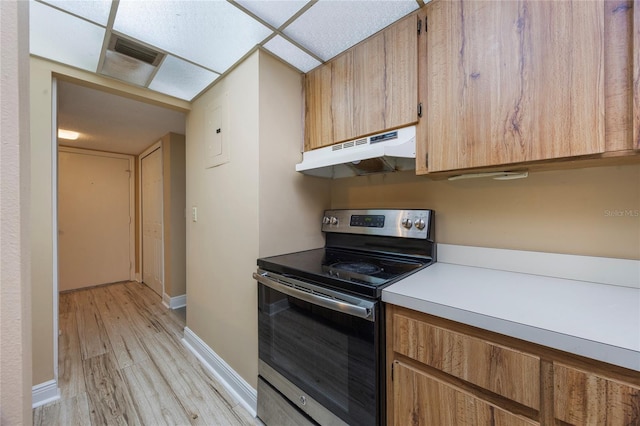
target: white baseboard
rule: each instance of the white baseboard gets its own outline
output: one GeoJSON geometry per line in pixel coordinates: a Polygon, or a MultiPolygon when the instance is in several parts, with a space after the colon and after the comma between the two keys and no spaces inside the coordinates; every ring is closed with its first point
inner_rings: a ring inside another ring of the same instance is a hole
{"type": "Polygon", "coordinates": [[[53,402],[60,399],[60,391],[55,380],[51,380],[37,385],[32,386],[32,409],[48,403],[53,402]]]}
{"type": "Polygon", "coordinates": [[[162,300],[163,305],[170,309],[177,309],[186,306],[186,294],[178,296],[171,297],[164,293],[162,300]]]}
{"type": "Polygon", "coordinates": [[[249,412],[252,416],[256,417],[257,405],[257,391],[250,385],[218,355],[192,331],[185,326],[183,342],[188,349],[210,370],[226,389],[233,398],[249,412]]]}

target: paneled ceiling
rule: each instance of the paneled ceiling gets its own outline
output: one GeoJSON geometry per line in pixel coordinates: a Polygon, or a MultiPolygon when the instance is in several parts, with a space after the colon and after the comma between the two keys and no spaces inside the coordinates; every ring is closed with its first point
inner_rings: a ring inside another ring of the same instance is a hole
{"type": "Polygon", "coordinates": [[[30,54],[84,70],[107,76],[187,101],[194,99],[257,47],[262,47],[302,72],[307,72],[420,7],[425,0],[203,0],[199,1],[131,0],[30,0],[30,54]]]}

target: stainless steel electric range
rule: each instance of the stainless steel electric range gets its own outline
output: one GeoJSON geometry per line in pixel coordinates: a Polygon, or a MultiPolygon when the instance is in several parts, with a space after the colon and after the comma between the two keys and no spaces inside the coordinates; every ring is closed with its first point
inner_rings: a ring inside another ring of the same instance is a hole
{"type": "Polygon", "coordinates": [[[384,307],[380,299],[382,289],[435,262],[437,249],[434,240],[434,212],[430,210],[327,210],[320,226],[326,237],[325,247],[317,249],[258,259],[258,269],[254,276],[258,283],[259,352],[258,417],[268,425],[342,425],[382,425],[385,421],[384,307]]]}

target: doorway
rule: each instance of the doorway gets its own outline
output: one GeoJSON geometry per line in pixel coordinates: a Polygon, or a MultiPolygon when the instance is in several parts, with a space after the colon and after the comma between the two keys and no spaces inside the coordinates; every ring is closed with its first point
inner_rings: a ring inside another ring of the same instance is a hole
{"type": "Polygon", "coordinates": [[[163,190],[162,167],[162,148],[158,147],[151,152],[141,156],[141,207],[142,229],[142,281],[161,297],[164,293],[163,282],[164,261],[163,248],[163,190]]]}
{"type": "Polygon", "coordinates": [[[61,146],[58,153],[58,248],[59,290],[64,291],[134,279],[135,245],[133,156],[100,152],[66,147],[61,146]]]}

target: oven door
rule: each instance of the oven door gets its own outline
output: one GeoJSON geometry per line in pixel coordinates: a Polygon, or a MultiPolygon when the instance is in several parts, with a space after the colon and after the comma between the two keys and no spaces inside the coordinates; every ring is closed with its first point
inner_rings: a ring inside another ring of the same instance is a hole
{"type": "Polygon", "coordinates": [[[379,406],[379,338],[379,302],[357,298],[284,276],[260,270],[253,276],[258,280],[260,376],[313,419],[321,424],[375,425],[380,417],[379,406]]]}

